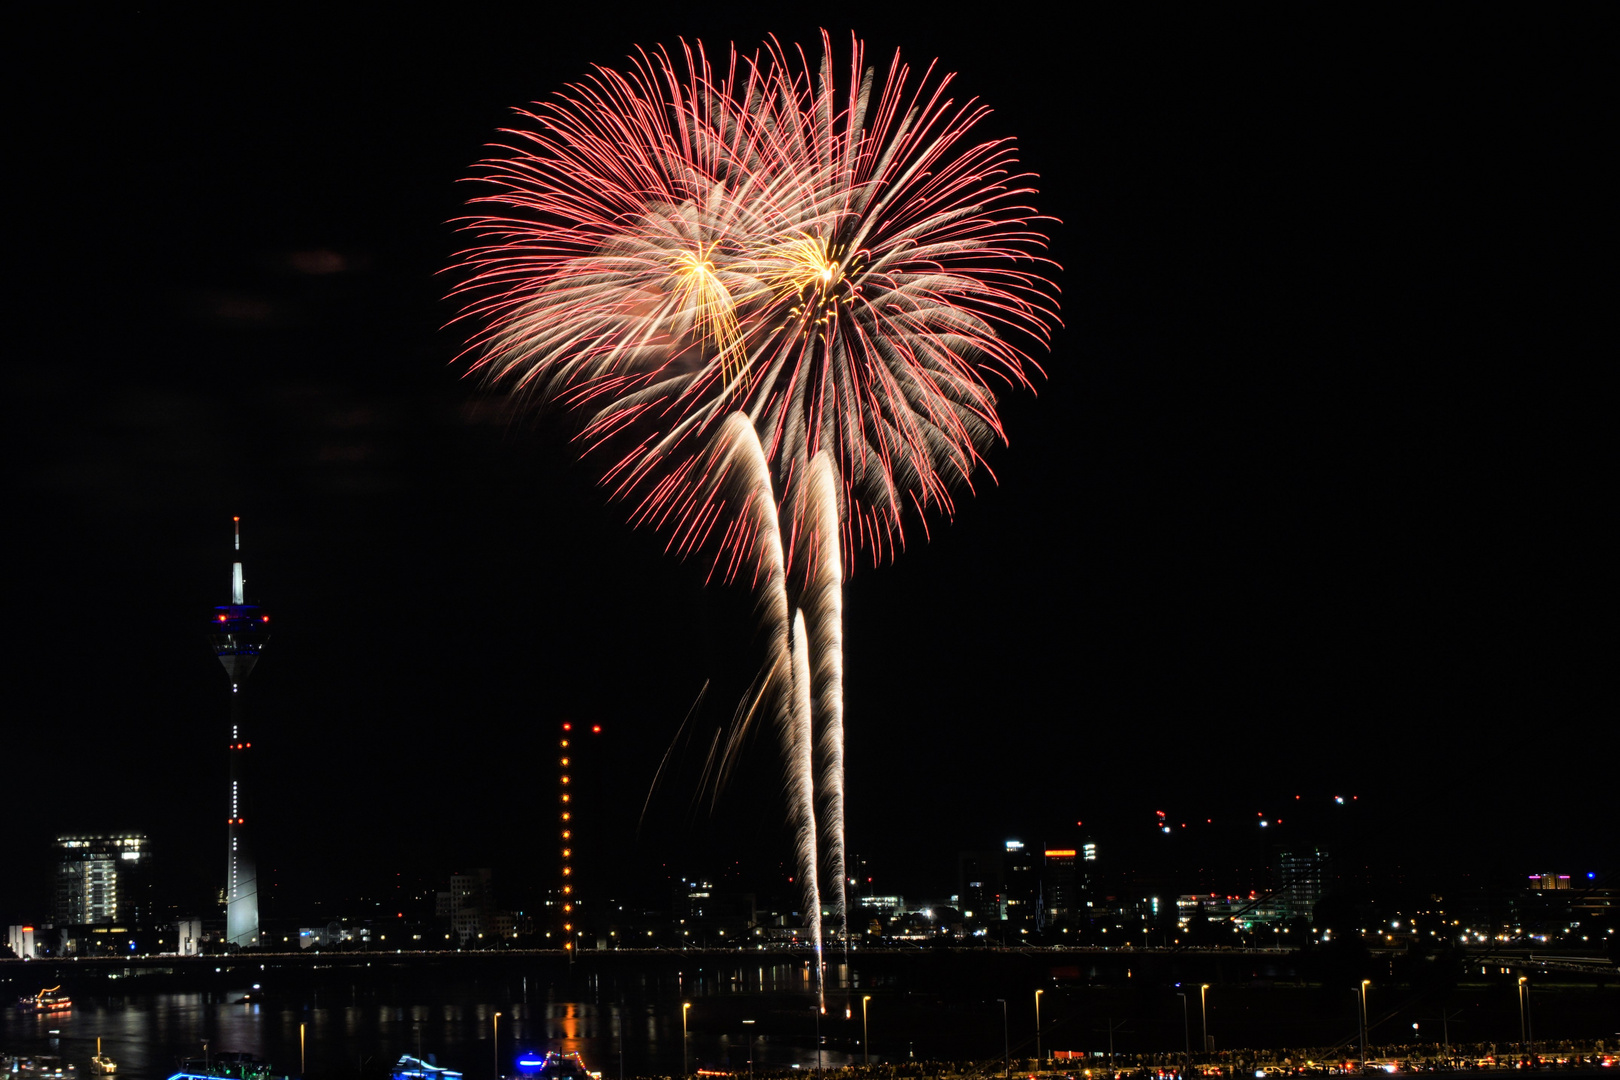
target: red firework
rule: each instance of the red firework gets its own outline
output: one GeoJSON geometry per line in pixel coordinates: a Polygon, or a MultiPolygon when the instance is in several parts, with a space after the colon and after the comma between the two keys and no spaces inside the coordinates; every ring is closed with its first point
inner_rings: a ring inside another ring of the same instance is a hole
{"type": "Polygon", "coordinates": [[[816,75],[802,52],[771,41],[749,57],[732,50],[720,70],[698,44],[682,46],[679,64],[665,50],[638,53],[623,72],[602,68],[520,115],[499,155],[483,162],[476,179],[493,186],[466,225],[481,241],[464,254],[464,315],[481,325],[468,350],[487,377],[581,415],[581,438],[617,495],[632,500],[634,521],[665,527],[683,552],[717,538],[733,570],[754,541],[744,519],[715,492],[713,441],[731,413],[748,417],[770,464],[788,561],[816,546],[803,530],[810,461],[824,449],[836,468],[844,566],[858,548],[880,562],[903,544],[906,511],[952,513],[952,486],[969,482],[987,443],[1004,437],[988,379],[1029,387],[1029,344],[1044,347],[1058,314],[1029,187],[1009,139],[976,141],[969,135],[988,109],[946,97],[953,77],[928,70],[917,80],[896,53],[877,91],[857,39],[840,85],[827,35],[816,75]]]}

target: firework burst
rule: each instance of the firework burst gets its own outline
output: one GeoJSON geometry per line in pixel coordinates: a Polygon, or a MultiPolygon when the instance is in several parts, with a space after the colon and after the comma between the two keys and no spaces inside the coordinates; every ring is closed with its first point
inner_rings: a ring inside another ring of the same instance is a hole
{"type": "Polygon", "coordinates": [[[815,792],[819,792],[838,917],[844,916],[841,580],[859,552],[879,563],[903,547],[907,522],[953,513],[952,491],[983,465],[982,449],[1003,437],[991,381],[1026,387],[1037,368],[1026,349],[1044,347],[1058,314],[1027,174],[1019,173],[1011,140],[973,138],[988,109],[949,97],[953,76],[912,70],[895,55],[879,82],[854,38],[842,81],[826,33],[819,67],[773,39],[749,56],[732,49],[719,66],[697,45],[635,54],[623,72],[604,68],[525,111],[475,179],[486,184],[466,225],[480,240],[462,255],[464,316],[477,326],[467,353],[490,380],[577,416],[582,449],[637,524],[659,528],[681,554],[711,550],[720,578],[749,577],[759,589],[770,653],[743,718],[774,699],[810,919],[818,923],[815,792]]]}
{"type": "Polygon", "coordinates": [[[845,565],[861,550],[881,561],[902,546],[911,511],[952,513],[952,487],[969,482],[986,444],[1003,435],[988,380],[1027,386],[1034,363],[1017,342],[1043,342],[1056,318],[1052,287],[1040,274],[1042,241],[1010,140],[971,141],[969,134],[988,109],[948,98],[952,76],[918,78],[895,56],[874,101],[874,77],[855,41],[846,86],[838,87],[829,42],[818,72],[775,42],[716,71],[698,45],[684,48],[680,65],[663,52],[639,54],[624,74],[603,68],[550,101],[521,112],[502,155],[484,162],[478,178],[494,186],[466,224],[485,241],[464,253],[466,313],[483,326],[471,342],[476,368],[518,390],[581,413],[585,446],[603,455],[605,477],[641,522],[667,526],[680,549],[706,537],[707,510],[690,465],[732,411],[754,423],[778,484],[790,563],[821,538],[806,535],[809,461],[824,448],[836,464],[845,565]]]}

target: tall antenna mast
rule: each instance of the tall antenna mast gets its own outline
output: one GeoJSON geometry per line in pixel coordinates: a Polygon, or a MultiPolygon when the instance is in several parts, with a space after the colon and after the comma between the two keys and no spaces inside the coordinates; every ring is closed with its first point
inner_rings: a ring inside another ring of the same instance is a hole
{"type": "Polygon", "coordinates": [[[238,556],[233,563],[232,580],[232,605],[245,605],[244,593],[245,581],[242,562],[240,558],[240,516],[233,517],[234,529],[234,549],[238,556]]]}
{"type": "Polygon", "coordinates": [[[257,946],[261,941],[258,906],[256,867],[250,831],[250,760],[252,744],[241,692],[269,637],[269,617],[261,608],[244,602],[245,580],[241,558],[240,517],[233,518],[232,602],[215,608],[210,627],[211,642],[231,684],[229,740],[229,777],[226,885],[226,941],[237,948],[257,946]]]}

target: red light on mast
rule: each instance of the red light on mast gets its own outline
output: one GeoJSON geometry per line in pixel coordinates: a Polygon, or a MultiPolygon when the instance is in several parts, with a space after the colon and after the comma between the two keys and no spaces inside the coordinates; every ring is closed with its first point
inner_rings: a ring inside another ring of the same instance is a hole
{"type": "Polygon", "coordinates": [[[601,733],[601,724],[594,724],[592,727],[592,733],[601,733]]]}

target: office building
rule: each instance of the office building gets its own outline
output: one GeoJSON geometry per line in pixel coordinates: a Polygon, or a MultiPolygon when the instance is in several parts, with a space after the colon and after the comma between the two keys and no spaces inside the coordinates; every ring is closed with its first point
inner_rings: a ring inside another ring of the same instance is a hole
{"type": "Polygon", "coordinates": [[[1047,848],[1044,853],[1045,863],[1043,876],[1045,888],[1046,914],[1048,919],[1065,920],[1075,917],[1080,905],[1080,880],[1078,863],[1079,851],[1074,848],[1047,848]]]}
{"type": "Polygon", "coordinates": [[[136,832],[94,835],[60,835],[55,840],[56,869],[53,914],[57,926],[125,924],[139,925],[151,916],[151,852],[147,837],[136,832]]]}

